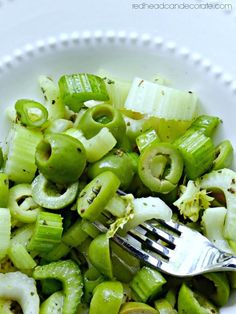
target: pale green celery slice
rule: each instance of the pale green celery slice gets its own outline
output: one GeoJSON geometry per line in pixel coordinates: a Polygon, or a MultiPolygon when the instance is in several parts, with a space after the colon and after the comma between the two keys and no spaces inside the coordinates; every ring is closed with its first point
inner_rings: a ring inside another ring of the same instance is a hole
{"type": "Polygon", "coordinates": [[[153,197],[149,196],[150,197],[135,198],[133,201],[133,218],[131,219],[124,225],[123,230],[126,232],[134,228],[145,221],[148,220],[155,218],[157,219],[170,220],[172,216],[172,211],[169,206],[166,205],[161,199],[157,197],[153,197]]]}
{"type": "Polygon", "coordinates": [[[196,116],[197,110],[198,99],[195,93],[179,90],[144,80],[136,77],[133,81],[132,85],[125,103],[125,109],[141,113],[146,115],[165,119],[170,120],[192,120],[196,116]]]}
{"type": "Polygon", "coordinates": [[[102,77],[103,78],[106,85],[106,88],[110,99],[110,103],[116,108],[120,109],[123,108],[131,86],[131,81],[124,80],[116,77],[114,76],[110,73],[102,69],[101,68],[98,72],[98,76],[102,77]]]}
{"type": "Polygon", "coordinates": [[[10,242],[12,243],[11,244],[8,250],[8,255],[12,262],[13,262],[14,266],[23,271],[26,270],[33,269],[37,264],[32,257],[28,252],[26,248],[26,247],[19,243],[10,242]]]}
{"type": "Polygon", "coordinates": [[[7,142],[4,153],[7,154],[7,158],[4,171],[8,175],[10,180],[14,181],[16,183],[22,183],[20,182],[29,183],[32,181],[35,174],[37,168],[35,164],[35,152],[37,144],[39,143],[43,136],[41,132],[33,130],[28,129],[20,125],[15,124],[10,131],[7,140],[7,142]]]}
{"type": "Polygon", "coordinates": [[[39,298],[36,287],[35,280],[20,272],[10,272],[12,273],[0,274],[0,298],[3,298],[17,301],[20,305],[24,314],[39,314],[39,298]]]}
{"type": "Polygon", "coordinates": [[[203,231],[205,236],[219,249],[229,253],[233,253],[233,251],[229,245],[223,234],[224,232],[224,226],[225,218],[227,213],[227,209],[224,207],[215,207],[211,208],[205,209],[202,219],[201,223],[203,227],[203,231]]]}
{"type": "Polygon", "coordinates": [[[117,141],[109,130],[108,128],[104,127],[95,136],[89,139],[86,139],[81,131],[77,129],[73,128],[71,128],[64,132],[64,133],[73,137],[81,141],[85,149],[87,157],[88,162],[94,162],[100,159],[104,156],[116,145],[117,141]]]}
{"type": "Polygon", "coordinates": [[[126,214],[127,200],[126,202],[127,196],[128,195],[122,196],[115,194],[108,202],[106,205],[105,210],[111,213],[113,216],[118,217],[122,217],[126,214]]]}
{"type": "Polygon", "coordinates": [[[65,114],[65,107],[62,102],[60,97],[59,90],[58,86],[54,83],[52,79],[44,75],[40,75],[38,81],[39,79],[39,84],[45,98],[45,107],[47,108],[49,117],[48,115],[49,120],[53,120],[61,118],[64,118],[65,114]]]}
{"type": "Polygon", "coordinates": [[[202,177],[200,184],[203,189],[209,190],[220,189],[224,193],[226,201],[226,206],[227,210],[225,219],[224,230],[224,237],[228,240],[230,245],[235,252],[236,250],[236,227],[235,229],[236,221],[236,172],[226,168],[219,170],[210,172],[202,177]]]}
{"type": "Polygon", "coordinates": [[[133,219],[134,217],[134,198],[132,194],[128,194],[122,197],[125,203],[125,212],[122,217],[117,217],[114,223],[111,224],[107,233],[107,237],[110,238],[114,236],[118,229],[123,229],[129,221],[133,219]]]}
{"type": "Polygon", "coordinates": [[[10,210],[7,208],[0,208],[0,261],[7,253],[7,251],[10,245],[11,226],[11,219],[10,210]]]}
{"type": "MultiPolygon", "coordinates": [[[[40,314],[63,314],[63,309],[64,295],[62,291],[57,291],[48,297],[41,305],[40,310],[40,314]]],[[[76,313],[79,314],[80,312],[76,313]]]]}

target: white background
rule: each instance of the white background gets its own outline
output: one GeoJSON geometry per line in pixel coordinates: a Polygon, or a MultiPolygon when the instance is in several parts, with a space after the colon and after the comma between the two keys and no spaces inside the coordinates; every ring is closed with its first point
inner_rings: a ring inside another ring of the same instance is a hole
{"type": "MultiPolygon", "coordinates": [[[[41,0],[38,1],[25,0],[0,0],[0,58],[12,53],[17,48],[21,48],[30,43],[66,32],[70,33],[74,31],[95,30],[116,30],[135,31],[139,33],[148,33],[159,36],[166,40],[174,41],[179,46],[184,46],[204,56],[212,63],[222,68],[225,72],[231,74],[235,79],[236,75],[236,64],[235,60],[236,52],[236,46],[235,42],[236,36],[236,8],[233,7],[233,11],[228,13],[222,10],[211,9],[179,10],[132,9],[132,3],[172,3],[212,3],[215,1],[186,0],[148,0],[144,1],[140,0],[41,0]]],[[[217,2],[230,3],[236,7],[235,0],[216,1],[217,2]]]]}

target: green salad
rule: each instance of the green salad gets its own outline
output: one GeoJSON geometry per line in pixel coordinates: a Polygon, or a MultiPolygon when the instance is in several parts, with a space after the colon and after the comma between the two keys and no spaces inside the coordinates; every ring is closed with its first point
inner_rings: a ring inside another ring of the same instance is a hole
{"type": "Polygon", "coordinates": [[[9,133],[0,152],[0,314],[86,314],[175,314],[216,314],[228,301],[231,289],[236,288],[236,277],[234,273],[211,273],[188,278],[173,277],[147,266],[113,242],[112,238],[117,232],[123,236],[141,223],[154,218],[179,221],[203,233],[219,248],[230,253],[236,252],[236,173],[230,169],[233,158],[233,146],[227,138],[217,143],[214,138],[214,132],[222,122],[219,117],[200,114],[198,96],[193,91],[184,91],[168,86],[163,78],[157,76],[148,80],[136,77],[131,81],[116,78],[104,71],[94,74],[82,73],[62,75],[57,83],[47,76],[40,76],[39,83],[44,100],[19,99],[7,110],[11,123],[9,133]],[[95,221],[101,222],[107,229],[103,234],[96,228],[95,221]]]}

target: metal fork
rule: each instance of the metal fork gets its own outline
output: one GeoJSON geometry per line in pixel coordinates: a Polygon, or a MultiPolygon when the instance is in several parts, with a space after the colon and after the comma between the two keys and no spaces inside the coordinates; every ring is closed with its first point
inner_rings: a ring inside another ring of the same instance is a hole
{"type": "MultiPolygon", "coordinates": [[[[236,256],[229,254],[218,249],[205,237],[200,233],[182,224],[173,221],[154,220],[143,223],[123,236],[117,234],[111,239],[116,243],[133,255],[141,261],[150,266],[156,268],[165,273],[179,277],[184,277],[197,275],[202,273],[220,271],[229,271],[236,270],[236,256]]],[[[104,232],[108,230],[101,222],[94,222],[94,224],[99,231],[104,232]]]]}

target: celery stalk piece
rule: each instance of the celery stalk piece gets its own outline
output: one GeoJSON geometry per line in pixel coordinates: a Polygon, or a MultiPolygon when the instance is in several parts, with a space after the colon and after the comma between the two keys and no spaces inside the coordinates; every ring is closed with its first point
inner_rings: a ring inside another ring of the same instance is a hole
{"type": "Polygon", "coordinates": [[[4,173],[0,173],[0,207],[7,207],[9,194],[9,184],[8,175],[4,173]]]}
{"type": "Polygon", "coordinates": [[[116,108],[121,109],[123,108],[129,92],[131,85],[131,81],[124,80],[120,78],[114,76],[106,71],[102,69],[101,68],[98,72],[98,76],[102,77],[106,85],[106,87],[110,100],[109,102],[116,108]]]}
{"type": "Polygon", "coordinates": [[[26,247],[28,244],[33,234],[34,228],[34,224],[26,224],[19,228],[18,228],[12,233],[11,238],[11,244],[20,244],[26,247]]]}
{"type": "Polygon", "coordinates": [[[134,217],[134,198],[132,194],[128,194],[124,196],[123,196],[122,200],[123,199],[125,203],[125,211],[124,213],[121,217],[117,217],[115,221],[109,226],[109,231],[108,229],[107,236],[108,238],[112,238],[118,230],[119,229],[123,229],[129,221],[133,219],[134,217]]]}
{"type": "Polygon", "coordinates": [[[231,164],[232,164],[234,151],[233,152],[233,147],[230,141],[228,140],[224,140],[218,144],[215,150],[215,158],[213,162],[213,168],[214,170],[218,170],[224,168],[230,168],[231,164]]]}
{"type": "Polygon", "coordinates": [[[86,139],[82,132],[80,130],[73,128],[68,129],[65,133],[66,134],[71,136],[81,141],[85,149],[88,162],[94,162],[100,159],[104,156],[110,151],[114,148],[117,142],[115,138],[109,130],[108,128],[104,127],[95,136],[89,139],[86,139]]]}
{"type": "Polygon", "coordinates": [[[82,219],[81,223],[81,227],[84,232],[92,238],[93,238],[93,239],[97,237],[100,232],[98,230],[89,220],[83,219],[82,219]]]}
{"type": "Polygon", "coordinates": [[[201,115],[195,119],[191,125],[190,129],[195,131],[198,130],[202,131],[206,136],[210,136],[210,138],[213,134],[213,133],[219,124],[220,123],[220,119],[218,117],[205,115],[201,115]]]}
{"type": "Polygon", "coordinates": [[[227,210],[226,215],[224,227],[224,237],[228,240],[230,245],[235,253],[236,249],[236,230],[235,226],[236,222],[236,172],[229,169],[220,169],[222,170],[213,171],[203,176],[200,183],[201,188],[209,190],[220,189],[224,194],[226,201],[226,206],[227,210]]]}
{"type": "Polygon", "coordinates": [[[10,212],[8,208],[0,208],[0,261],[7,253],[7,251],[10,245],[11,226],[11,217],[10,212]]]}
{"type": "Polygon", "coordinates": [[[140,135],[136,138],[136,143],[139,150],[141,152],[149,145],[155,142],[155,143],[160,142],[160,140],[155,129],[149,129],[144,133],[140,135]]]}
{"type": "Polygon", "coordinates": [[[9,189],[9,197],[8,206],[10,210],[12,218],[13,218],[18,221],[25,223],[32,223],[36,221],[38,214],[39,213],[41,209],[37,203],[33,200],[32,196],[32,192],[31,185],[26,183],[26,184],[23,183],[15,185],[9,189]]]}
{"type": "Polygon", "coordinates": [[[30,183],[33,179],[37,168],[35,164],[35,152],[37,144],[41,141],[43,135],[40,131],[30,130],[22,126],[15,124],[10,131],[7,141],[7,145],[6,149],[7,159],[5,165],[4,172],[8,175],[9,179],[17,183],[30,183]]]}
{"type": "Polygon", "coordinates": [[[92,74],[82,73],[77,74],[65,75],[60,78],[58,83],[61,97],[64,104],[74,111],[77,112],[80,110],[84,102],[90,100],[99,100],[103,101],[105,100],[109,100],[109,97],[107,93],[105,84],[102,78],[92,74]]]}
{"type": "Polygon", "coordinates": [[[40,310],[40,314],[63,314],[63,308],[64,296],[62,291],[59,291],[54,293],[44,301],[41,305],[40,310]]]}
{"type": "Polygon", "coordinates": [[[134,112],[138,112],[147,116],[154,120],[152,123],[156,125],[155,129],[156,129],[161,140],[170,142],[172,141],[184,133],[191,124],[197,113],[198,105],[198,100],[196,95],[191,92],[183,91],[144,80],[136,77],[133,82],[124,107],[124,109],[134,112]]]}
{"type": "Polygon", "coordinates": [[[160,198],[156,197],[150,197],[135,198],[133,202],[133,218],[128,221],[124,226],[123,230],[126,232],[129,230],[134,228],[145,221],[145,220],[149,220],[155,218],[157,219],[170,220],[172,216],[172,212],[171,210],[160,198]]]}
{"type": "Polygon", "coordinates": [[[33,274],[33,278],[41,280],[42,279],[53,278],[61,281],[63,286],[64,301],[63,306],[63,313],[72,314],[76,313],[76,309],[80,302],[83,293],[82,288],[83,290],[83,281],[79,267],[76,263],[71,260],[65,260],[61,261],[53,262],[46,265],[36,267],[33,274]]]}
{"type": "Polygon", "coordinates": [[[28,270],[32,269],[37,265],[33,258],[32,257],[28,252],[26,249],[26,247],[19,243],[16,243],[12,242],[8,250],[8,255],[15,267],[16,267],[20,270],[25,271],[23,270],[28,270]]]}
{"type": "Polygon", "coordinates": [[[212,167],[215,156],[215,148],[213,143],[211,139],[203,134],[201,130],[193,131],[194,130],[189,130],[186,132],[173,143],[178,149],[180,151],[184,161],[186,174],[189,179],[193,180],[197,178],[206,172],[212,167]]]}
{"type": "Polygon", "coordinates": [[[57,261],[69,254],[71,247],[62,242],[53,247],[53,248],[50,252],[42,253],[39,255],[42,257],[46,260],[52,262],[57,261]]]}
{"type": "Polygon", "coordinates": [[[166,283],[166,279],[161,275],[161,273],[156,270],[152,269],[148,267],[145,266],[139,270],[134,277],[130,284],[131,288],[133,292],[133,299],[136,301],[140,301],[146,303],[148,299],[155,297],[156,295],[162,291],[162,286],[166,283]]]}
{"type": "Polygon", "coordinates": [[[140,78],[135,78],[132,83],[132,85],[125,104],[125,109],[142,113],[151,116],[162,118],[169,120],[192,120],[196,116],[197,106],[198,101],[197,97],[194,93],[190,92],[183,91],[168,87],[157,84],[144,80],[140,78]]]}
{"type": "Polygon", "coordinates": [[[45,134],[50,133],[60,133],[64,132],[68,129],[69,129],[73,127],[73,122],[69,120],[60,118],[61,119],[56,119],[50,122],[50,123],[45,130],[45,134]]]}
{"type": "Polygon", "coordinates": [[[20,272],[11,272],[13,273],[1,274],[0,272],[0,298],[3,298],[17,301],[20,305],[24,314],[39,314],[39,297],[37,293],[36,287],[35,280],[20,272]]]}
{"type": "Polygon", "coordinates": [[[83,225],[82,220],[78,220],[63,234],[62,238],[62,242],[68,246],[71,247],[75,247],[80,245],[88,236],[88,235],[83,229],[83,225]]]}
{"type": "Polygon", "coordinates": [[[62,224],[62,218],[60,214],[56,214],[47,212],[40,212],[37,218],[34,231],[31,239],[28,245],[28,249],[31,251],[35,251],[44,253],[46,252],[50,252],[55,246],[61,242],[62,233],[63,229],[62,224]]]}
{"type": "Polygon", "coordinates": [[[41,174],[37,175],[31,184],[32,190],[32,197],[35,202],[42,207],[54,210],[59,210],[71,204],[75,199],[77,195],[79,186],[79,182],[69,183],[66,189],[65,187],[62,193],[60,189],[59,190],[57,185],[52,182],[48,180],[41,174]]]}
{"type": "Polygon", "coordinates": [[[203,214],[201,224],[203,227],[203,231],[206,237],[218,248],[223,251],[230,253],[234,253],[227,240],[225,239],[224,234],[224,225],[227,212],[227,209],[224,207],[213,207],[205,210],[203,214]]]}
{"type": "Polygon", "coordinates": [[[47,108],[48,112],[48,116],[49,120],[53,120],[57,119],[64,118],[65,114],[65,108],[61,100],[59,90],[57,86],[53,81],[52,79],[47,76],[43,75],[40,75],[38,81],[39,79],[39,84],[44,96],[45,100],[45,107],[47,108]]]}

